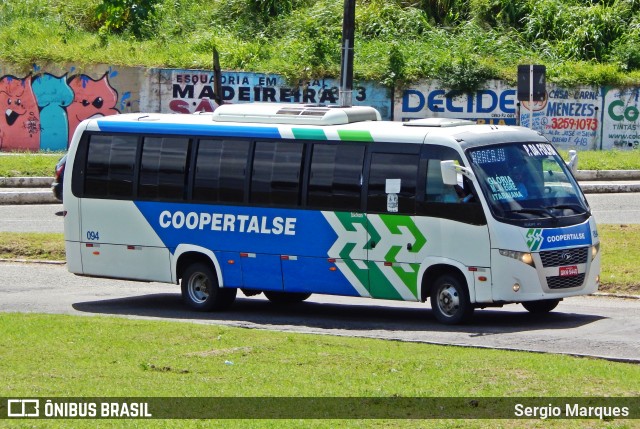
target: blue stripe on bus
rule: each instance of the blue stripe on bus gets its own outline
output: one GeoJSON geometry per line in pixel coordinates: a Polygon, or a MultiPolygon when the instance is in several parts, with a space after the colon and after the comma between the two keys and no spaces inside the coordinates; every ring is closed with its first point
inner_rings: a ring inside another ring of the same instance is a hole
{"type": "Polygon", "coordinates": [[[114,132],[137,133],[189,135],[226,137],[265,138],[282,138],[277,127],[257,127],[242,125],[237,126],[210,124],[186,124],[155,122],[146,121],[132,122],[126,122],[99,120],[97,122],[99,128],[105,132],[114,132]]]}
{"type": "Polygon", "coordinates": [[[540,238],[541,242],[538,250],[544,250],[577,247],[591,245],[592,243],[592,237],[589,222],[586,222],[582,224],[568,227],[548,229],[544,229],[541,231],[540,238]]]}
{"type": "Polygon", "coordinates": [[[134,201],[135,205],[167,248],[173,253],[180,244],[190,244],[212,250],[220,263],[224,286],[231,287],[243,287],[264,290],[283,290],[293,292],[314,292],[350,296],[360,296],[357,291],[341,271],[333,269],[334,265],[328,258],[328,252],[337,239],[337,234],[320,211],[234,206],[221,206],[181,203],[166,203],[143,201],[134,201]]]}

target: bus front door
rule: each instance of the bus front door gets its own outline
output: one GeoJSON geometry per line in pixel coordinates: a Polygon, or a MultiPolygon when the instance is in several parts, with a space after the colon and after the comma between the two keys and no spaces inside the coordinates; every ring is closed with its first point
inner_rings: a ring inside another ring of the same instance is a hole
{"type": "Polygon", "coordinates": [[[426,239],[414,222],[415,204],[418,171],[420,158],[418,145],[410,145],[403,148],[394,148],[394,152],[372,152],[370,157],[367,198],[367,225],[369,237],[368,251],[369,285],[370,295],[375,298],[418,301],[417,278],[419,269],[418,256],[426,246],[426,239]]]}

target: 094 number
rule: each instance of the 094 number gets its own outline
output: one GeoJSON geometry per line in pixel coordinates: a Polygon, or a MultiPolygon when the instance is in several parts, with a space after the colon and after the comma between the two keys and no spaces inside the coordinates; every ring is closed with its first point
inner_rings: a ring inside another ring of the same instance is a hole
{"type": "Polygon", "coordinates": [[[86,238],[87,236],[87,240],[92,241],[100,240],[99,239],[99,232],[97,231],[87,231],[86,238]]]}

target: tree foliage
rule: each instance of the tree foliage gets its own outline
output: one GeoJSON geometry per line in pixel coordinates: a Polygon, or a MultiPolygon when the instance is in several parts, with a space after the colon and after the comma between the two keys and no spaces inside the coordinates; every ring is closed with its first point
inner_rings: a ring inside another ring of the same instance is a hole
{"type": "Polygon", "coordinates": [[[122,33],[128,30],[135,37],[139,39],[150,37],[152,33],[152,29],[154,25],[152,19],[155,7],[158,0],[103,0],[96,9],[96,17],[98,22],[101,23],[100,30],[104,33],[122,33]]]}
{"type": "MultiPolygon", "coordinates": [[[[374,80],[393,86],[421,79],[439,79],[453,90],[470,90],[491,78],[515,81],[516,64],[542,63],[547,66],[549,80],[572,84],[600,83],[616,85],[640,83],[640,0],[358,0],[356,7],[355,78],[374,80]]],[[[340,69],[340,46],[344,0],[0,0],[0,59],[31,67],[34,61],[111,63],[119,65],[143,65],[188,68],[210,68],[212,46],[220,51],[222,67],[226,69],[280,73],[293,79],[312,77],[337,77],[340,69]]]]}

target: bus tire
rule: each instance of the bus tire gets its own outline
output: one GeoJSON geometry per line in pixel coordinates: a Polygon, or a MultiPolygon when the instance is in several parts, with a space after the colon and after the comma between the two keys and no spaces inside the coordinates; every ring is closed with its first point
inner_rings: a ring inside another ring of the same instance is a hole
{"type": "Polygon", "coordinates": [[[560,301],[560,299],[552,299],[548,300],[544,300],[523,302],[522,303],[525,309],[534,314],[542,314],[547,313],[551,311],[556,308],[560,301]]]}
{"type": "Polygon", "coordinates": [[[263,291],[268,300],[274,303],[283,304],[290,304],[303,302],[311,296],[311,293],[282,292],[278,291],[263,291]]]}
{"type": "Polygon", "coordinates": [[[202,263],[193,263],[186,268],[183,274],[181,284],[182,296],[185,303],[194,310],[203,311],[208,311],[223,310],[227,308],[234,302],[237,292],[236,288],[219,288],[217,277],[214,271],[209,265],[202,263]]]}
{"type": "Polygon", "coordinates": [[[431,305],[434,315],[438,321],[444,324],[452,325],[462,323],[468,320],[474,312],[474,308],[470,302],[469,293],[465,282],[456,275],[446,274],[441,276],[436,280],[431,289],[431,305]]]}

